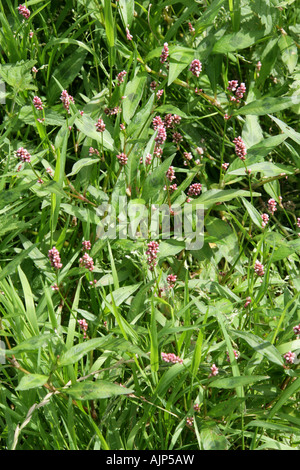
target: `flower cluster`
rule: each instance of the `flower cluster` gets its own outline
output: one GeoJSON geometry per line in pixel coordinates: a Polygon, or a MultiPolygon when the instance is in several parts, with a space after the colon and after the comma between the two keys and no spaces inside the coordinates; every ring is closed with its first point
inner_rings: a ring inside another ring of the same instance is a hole
{"type": "Polygon", "coordinates": [[[190,416],[192,417],[187,417],[186,419],[186,423],[189,427],[193,427],[194,423],[194,417],[190,416]]]}
{"type": "Polygon", "coordinates": [[[86,332],[88,328],[88,324],[85,319],[81,319],[83,320],[78,320],[78,325],[79,323],[80,329],[84,332],[84,336],[82,337],[86,338],[86,332]]]}
{"type": "Polygon", "coordinates": [[[176,179],[174,167],[172,166],[170,166],[166,173],[166,175],[167,179],[171,182],[175,179],[176,179]]]}
{"type": "Polygon", "coordinates": [[[274,215],[274,213],[277,209],[277,202],[272,198],[268,200],[268,209],[271,214],[274,215]]]}
{"type": "Polygon", "coordinates": [[[241,137],[242,136],[239,136],[233,140],[233,142],[235,145],[235,152],[238,157],[242,160],[244,161],[247,154],[246,146],[244,142],[241,137]]]}
{"type": "Polygon", "coordinates": [[[191,23],[192,22],[188,22],[189,32],[192,34],[194,34],[195,30],[191,23]]]}
{"type": "Polygon", "coordinates": [[[23,163],[28,162],[28,164],[31,160],[31,156],[29,152],[25,149],[22,147],[21,147],[16,151],[16,155],[23,163]]]}
{"type": "Polygon", "coordinates": [[[195,196],[199,195],[202,189],[202,185],[199,183],[195,183],[191,185],[190,186],[188,190],[188,196],[195,196]]]}
{"type": "Polygon", "coordinates": [[[104,111],[106,115],[110,116],[115,115],[121,112],[121,108],[118,106],[116,106],[112,108],[105,108],[104,111]]]}
{"type": "Polygon", "coordinates": [[[176,275],[171,274],[167,276],[167,280],[168,286],[170,289],[175,287],[175,284],[177,280],[177,275],[176,275]]]}
{"type": "Polygon", "coordinates": [[[70,102],[74,103],[74,99],[71,95],[70,96],[66,90],[63,90],[60,98],[62,102],[64,107],[70,115],[70,108],[69,110],[70,104],[70,102]]]}
{"type": "MultiPolygon", "coordinates": [[[[148,153],[145,158],[145,166],[149,166],[151,164],[152,160],[152,155],[149,153],[148,153]]],[[[143,164],[143,156],[141,156],[140,159],[140,164],[143,164]]]]}
{"type": "Polygon", "coordinates": [[[235,95],[233,95],[230,97],[230,101],[239,103],[243,96],[246,92],[246,88],[245,83],[241,83],[239,86],[237,80],[232,80],[228,82],[228,86],[227,89],[232,92],[235,92],[235,95]]]}
{"type": "Polygon", "coordinates": [[[127,164],[128,158],[126,154],[122,152],[123,153],[118,154],[117,157],[119,161],[120,165],[124,166],[125,165],[127,164]]]}
{"type": "Polygon", "coordinates": [[[46,171],[49,175],[49,176],[53,178],[54,177],[54,173],[52,168],[51,167],[47,167],[46,170],[46,171]]]}
{"type": "Polygon", "coordinates": [[[168,44],[166,41],[163,46],[163,47],[160,58],[160,62],[163,63],[166,61],[168,56],[169,56],[169,51],[168,44]]]}
{"type": "Polygon", "coordinates": [[[297,218],[297,225],[300,229],[300,218],[297,218]]]}
{"type": "Polygon", "coordinates": [[[98,150],[93,148],[94,147],[90,147],[89,150],[89,155],[93,155],[95,154],[99,156],[100,154],[98,150]]]}
{"type": "Polygon", "coordinates": [[[126,27],[126,34],[127,40],[131,41],[133,38],[133,37],[130,33],[129,27],[126,27]]]}
{"type": "Polygon", "coordinates": [[[264,271],[264,267],[262,263],[261,263],[257,260],[256,260],[254,268],[254,270],[258,276],[263,276],[265,272],[264,271]]]}
{"type": "MultiPolygon", "coordinates": [[[[238,351],[234,350],[233,349],[234,356],[236,360],[239,358],[240,354],[238,351]]],[[[230,362],[229,352],[227,350],[226,352],[226,357],[227,355],[226,360],[228,362],[230,362]]]]}
{"type": "Polygon", "coordinates": [[[219,373],[219,369],[217,368],[215,364],[213,364],[210,369],[211,370],[211,374],[210,372],[209,377],[215,376],[219,373]]]}
{"type": "Polygon", "coordinates": [[[180,116],[175,114],[173,115],[170,113],[164,117],[164,124],[167,129],[169,128],[173,128],[181,122],[181,118],[180,116]]]}
{"type": "Polygon", "coordinates": [[[200,73],[202,70],[202,63],[197,59],[195,59],[191,62],[189,70],[193,73],[191,74],[196,75],[194,76],[199,77],[200,73]]]}
{"type": "Polygon", "coordinates": [[[28,19],[29,18],[31,13],[29,9],[24,5],[19,5],[18,8],[19,13],[26,19],[28,19]]]}
{"type": "Polygon", "coordinates": [[[267,224],[269,220],[269,218],[268,214],[264,213],[261,215],[262,221],[262,227],[264,228],[267,224]]]}
{"type": "Polygon", "coordinates": [[[158,90],[156,94],[157,100],[159,100],[163,94],[165,92],[163,91],[165,90],[161,89],[159,90],[158,90]]]}
{"type": "Polygon", "coordinates": [[[39,110],[43,110],[43,105],[42,101],[38,96],[34,96],[33,101],[34,107],[39,110]]]}
{"type": "Polygon", "coordinates": [[[172,142],[175,142],[173,143],[179,144],[183,139],[182,135],[178,132],[176,130],[172,135],[172,142]]]}
{"type": "Polygon", "coordinates": [[[117,85],[120,86],[120,84],[124,82],[124,77],[126,76],[127,72],[124,70],[120,72],[117,76],[117,85]]]}
{"type": "Polygon", "coordinates": [[[152,241],[147,244],[148,248],[146,252],[147,257],[148,256],[147,260],[149,267],[150,271],[153,271],[155,266],[157,265],[157,254],[159,250],[159,243],[155,241],[152,241]]]}
{"type": "Polygon", "coordinates": [[[186,152],[186,150],[183,154],[184,160],[185,158],[184,165],[187,166],[188,161],[192,160],[193,157],[192,156],[191,152],[186,152]]]}
{"type": "Polygon", "coordinates": [[[156,130],[160,127],[165,125],[164,124],[164,123],[161,117],[158,115],[159,116],[155,116],[152,121],[153,129],[156,130]]]}
{"type": "Polygon", "coordinates": [[[300,335],[300,324],[295,326],[294,325],[293,330],[296,335],[300,335]]]}
{"type": "Polygon", "coordinates": [[[156,138],[155,136],[155,141],[157,145],[162,146],[165,141],[167,137],[166,129],[165,129],[164,125],[159,125],[157,129],[158,131],[156,138]]]}
{"type": "Polygon", "coordinates": [[[48,256],[52,267],[54,267],[57,269],[63,268],[61,267],[64,265],[62,265],[59,252],[56,248],[57,247],[54,247],[48,251],[48,256]]]}
{"type": "Polygon", "coordinates": [[[247,308],[250,304],[252,301],[251,297],[247,297],[246,300],[245,305],[244,303],[244,308],[247,308]]]}
{"type": "Polygon", "coordinates": [[[285,354],[284,353],[284,358],[287,363],[293,364],[295,360],[296,356],[296,354],[290,351],[285,354]]]}
{"type": "Polygon", "coordinates": [[[88,240],[83,240],[82,243],[83,246],[83,250],[88,251],[91,249],[91,242],[88,240]]]}
{"type": "Polygon", "coordinates": [[[88,253],[84,253],[83,257],[79,259],[79,263],[80,267],[84,267],[88,269],[88,270],[92,272],[94,269],[94,265],[93,258],[88,255],[88,253]]]}
{"type": "Polygon", "coordinates": [[[181,364],[183,363],[183,359],[178,356],[177,356],[173,353],[166,353],[162,352],[161,354],[162,360],[168,363],[174,363],[172,364],[181,363],[181,364]]]}
{"type": "Polygon", "coordinates": [[[104,132],[106,127],[104,122],[102,118],[99,118],[96,124],[95,124],[97,132],[104,132]]]}

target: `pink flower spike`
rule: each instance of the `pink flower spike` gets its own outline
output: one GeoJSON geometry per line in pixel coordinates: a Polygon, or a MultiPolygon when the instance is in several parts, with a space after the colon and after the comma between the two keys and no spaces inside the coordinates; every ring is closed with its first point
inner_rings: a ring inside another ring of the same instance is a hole
{"type": "Polygon", "coordinates": [[[199,195],[202,189],[202,185],[199,183],[195,183],[191,185],[190,186],[188,190],[188,196],[195,196],[199,195]]]}
{"type": "Polygon", "coordinates": [[[238,81],[236,80],[232,80],[228,82],[228,87],[226,88],[230,91],[236,91],[236,90],[238,86],[238,81]]]}
{"type": "Polygon", "coordinates": [[[95,124],[97,132],[104,132],[104,131],[106,127],[104,122],[102,118],[99,118],[96,124],[95,124]]]}
{"type": "Polygon", "coordinates": [[[247,153],[246,146],[244,142],[240,136],[233,140],[233,142],[235,145],[235,152],[238,157],[242,160],[245,160],[245,157],[247,153]]]}
{"type": "Polygon", "coordinates": [[[177,276],[171,274],[167,276],[167,280],[169,289],[174,288],[175,286],[175,284],[177,280],[177,276]]]}
{"type": "Polygon", "coordinates": [[[133,37],[130,33],[129,27],[126,27],[126,34],[127,40],[131,41],[133,38],[133,37]]]}
{"type": "Polygon", "coordinates": [[[286,362],[290,364],[293,364],[295,360],[296,356],[296,354],[290,351],[288,352],[283,356],[286,362]]]}
{"type": "Polygon", "coordinates": [[[247,297],[246,300],[245,305],[244,303],[244,308],[247,308],[250,304],[252,301],[251,297],[247,297]]]}
{"type": "Polygon", "coordinates": [[[148,248],[146,252],[146,256],[147,254],[148,256],[147,260],[150,271],[153,271],[155,266],[157,265],[157,254],[159,250],[159,243],[155,241],[152,241],[147,244],[148,248]]]}
{"type": "Polygon", "coordinates": [[[31,155],[30,154],[27,150],[22,147],[21,147],[16,151],[16,155],[24,164],[25,162],[30,163],[31,159],[31,155]]]}
{"type": "Polygon", "coordinates": [[[124,70],[120,72],[117,76],[117,85],[120,86],[122,82],[123,83],[124,81],[124,77],[126,76],[127,72],[124,70]]]}
{"type": "Polygon", "coordinates": [[[271,214],[274,215],[274,213],[277,209],[277,202],[272,198],[268,200],[268,209],[271,214]]]}
{"type": "Polygon", "coordinates": [[[121,153],[117,155],[118,160],[119,160],[120,165],[124,166],[125,165],[127,164],[128,158],[126,154],[125,153],[121,153]]]}
{"type": "Polygon", "coordinates": [[[57,247],[53,247],[52,249],[48,251],[48,256],[52,267],[54,267],[57,269],[63,268],[61,267],[64,265],[62,265],[59,252],[56,248],[57,247]]]}
{"type": "Polygon", "coordinates": [[[176,179],[174,168],[173,166],[170,166],[167,172],[166,171],[166,176],[171,183],[174,179],[176,179]]]}
{"type": "Polygon", "coordinates": [[[36,109],[41,110],[43,110],[43,105],[42,101],[38,96],[34,96],[33,101],[33,103],[36,109]]]}
{"type": "Polygon", "coordinates": [[[210,369],[211,370],[211,374],[210,372],[209,377],[215,376],[219,373],[219,369],[217,368],[215,364],[213,364],[210,369]]]}
{"type": "Polygon", "coordinates": [[[162,360],[168,363],[174,363],[172,364],[181,363],[181,364],[183,363],[183,359],[182,359],[178,356],[177,356],[173,353],[166,353],[162,352],[161,354],[162,360]]]}
{"type": "Polygon", "coordinates": [[[60,98],[62,102],[65,109],[67,110],[68,114],[70,114],[69,105],[70,107],[70,102],[74,103],[75,102],[73,97],[71,95],[70,96],[66,90],[63,90],[60,98]]]}
{"type": "Polygon", "coordinates": [[[263,276],[265,272],[264,271],[264,266],[257,260],[256,260],[254,268],[254,270],[258,276],[262,277],[263,276]]]}
{"type": "Polygon", "coordinates": [[[28,19],[29,18],[31,13],[29,9],[25,6],[23,5],[19,5],[18,8],[19,13],[26,19],[28,19]]]}
{"type": "Polygon", "coordinates": [[[163,47],[160,58],[160,62],[163,63],[166,61],[168,56],[169,56],[169,51],[168,44],[166,41],[163,46],[163,47]]]}
{"type": "Polygon", "coordinates": [[[297,324],[294,328],[293,326],[293,330],[296,335],[300,335],[300,324],[298,326],[297,324]]]}
{"type": "Polygon", "coordinates": [[[269,215],[265,213],[261,215],[262,221],[262,228],[264,228],[267,224],[269,220],[269,215]]]}
{"type": "Polygon", "coordinates": [[[88,324],[85,319],[81,319],[83,320],[78,320],[78,325],[79,323],[80,328],[84,333],[84,338],[86,338],[86,332],[88,328],[88,324]]]}
{"type": "Polygon", "coordinates": [[[191,62],[189,70],[197,77],[199,77],[200,73],[202,70],[202,63],[197,59],[195,59],[191,62]]]}
{"type": "Polygon", "coordinates": [[[88,240],[83,240],[82,245],[83,245],[83,249],[86,251],[89,251],[91,248],[91,242],[88,240]]]}
{"type": "Polygon", "coordinates": [[[83,257],[79,259],[79,263],[80,267],[84,267],[88,269],[88,270],[92,272],[94,269],[94,265],[93,258],[88,255],[88,253],[84,253],[83,257]]]}

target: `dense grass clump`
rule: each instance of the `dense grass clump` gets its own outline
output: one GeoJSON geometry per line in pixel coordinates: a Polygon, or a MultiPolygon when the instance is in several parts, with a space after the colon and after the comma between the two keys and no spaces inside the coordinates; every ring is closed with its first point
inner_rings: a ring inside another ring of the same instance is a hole
{"type": "Polygon", "coordinates": [[[28,450],[223,450],[300,449],[299,376],[300,345],[299,262],[300,253],[299,148],[300,70],[298,60],[300,11],[295,0],[225,0],[199,1],[69,0],[65,2],[40,0],[23,3],[2,1],[0,7],[0,450],[28,450]]]}

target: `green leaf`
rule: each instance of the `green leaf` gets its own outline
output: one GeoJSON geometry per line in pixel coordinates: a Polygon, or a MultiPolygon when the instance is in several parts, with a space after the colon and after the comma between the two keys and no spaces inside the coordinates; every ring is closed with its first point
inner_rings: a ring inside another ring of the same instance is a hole
{"type": "Polygon", "coordinates": [[[194,52],[191,50],[187,50],[187,48],[181,48],[178,46],[174,52],[171,48],[170,51],[169,68],[168,79],[168,86],[170,86],[183,70],[189,65],[192,60],[194,56],[194,52]]]}
{"type": "Polygon", "coordinates": [[[96,349],[106,347],[112,340],[112,335],[106,335],[108,336],[98,338],[94,338],[81,343],[71,347],[70,349],[60,356],[59,361],[59,366],[64,366],[72,364],[78,362],[83,356],[96,349]]]}
{"type": "Polygon", "coordinates": [[[300,145],[300,133],[296,132],[295,130],[279,119],[271,115],[268,116],[278,125],[285,135],[289,137],[293,140],[300,145]]]}
{"type": "Polygon", "coordinates": [[[31,250],[36,247],[36,245],[32,245],[32,246],[25,250],[21,251],[21,253],[15,257],[12,261],[8,263],[2,271],[0,271],[0,281],[2,280],[14,272],[16,269],[22,262],[27,257],[31,250]]]}
{"type": "Polygon", "coordinates": [[[89,381],[77,383],[69,388],[65,389],[62,389],[62,392],[71,395],[74,399],[79,400],[91,400],[108,398],[117,396],[130,394],[134,392],[134,390],[106,381],[102,380],[98,380],[94,382],[89,381]]]}
{"type": "Polygon", "coordinates": [[[124,28],[128,27],[130,28],[132,24],[134,16],[134,0],[119,0],[118,3],[119,7],[121,11],[121,16],[124,28]]]}
{"type": "Polygon", "coordinates": [[[132,79],[134,80],[129,81],[126,86],[124,94],[126,97],[123,103],[123,117],[126,124],[130,123],[131,119],[135,112],[142,97],[145,85],[147,80],[147,76],[143,74],[139,74],[132,79]]]}
{"type": "MultiPolygon", "coordinates": [[[[226,202],[241,196],[246,197],[251,197],[251,193],[249,191],[232,189],[228,190],[212,189],[205,192],[198,198],[189,203],[194,205],[199,204],[203,204],[205,210],[211,207],[215,204],[221,202],[226,202]]],[[[253,197],[260,196],[260,193],[253,192],[252,195],[253,197]]]]}
{"type": "Polygon", "coordinates": [[[6,354],[10,355],[19,353],[20,352],[35,351],[42,347],[55,337],[57,335],[51,334],[41,334],[43,335],[34,336],[24,341],[13,348],[9,350],[6,350],[6,354]]]}
{"type": "Polygon", "coordinates": [[[70,173],[66,176],[69,176],[77,174],[81,169],[91,165],[99,162],[100,160],[101,159],[89,158],[83,158],[79,160],[73,165],[71,173],[70,173]]]}
{"type": "Polygon", "coordinates": [[[281,354],[279,352],[276,347],[269,342],[249,332],[243,331],[231,330],[235,335],[243,339],[257,352],[265,357],[270,361],[282,367],[284,365],[284,361],[281,354]]]}
{"type": "MultiPolygon", "coordinates": [[[[288,167],[284,165],[278,163],[274,164],[275,163],[265,161],[265,162],[256,163],[247,165],[247,169],[251,170],[252,174],[257,172],[261,173],[266,176],[275,176],[280,174],[285,173],[288,175],[290,174],[294,174],[294,171],[292,167],[288,167]]],[[[245,167],[234,170],[228,171],[227,175],[228,174],[235,175],[245,175],[245,167]]]]}
{"type": "Polygon", "coordinates": [[[253,21],[253,28],[247,31],[246,29],[233,33],[224,36],[216,42],[213,48],[213,53],[217,53],[224,54],[247,48],[251,46],[264,36],[264,31],[260,28],[259,30],[254,27],[255,23],[253,21]]]}
{"type": "Polygon", "coordinates": [[[37,374],[29,374],[22,377],[17,387],[16,386],[16,390],[27,390],[40,387],[44,385],[47,381],[49,376],[37,374]]]}
{"type": "Polygon", "coordinates": [[[158,196],[163,189],[163,188],[166,183],[166,173],[172,162],[175,156],[175,154],[162,162],[159,166],[154,169],[152,173],[148,175],[145,181],[142,193],[142,197],[147,203],[151,198],[154,203],[158,202],[158,196]]]}
{"type": "Polygon", "coordinates": [[[109,47],[113,49],[115,41],[114,26],[114,21],[113,17],[112,10],[111,0],[104,0],[104,8],[105,26],[106,34],[108,42],[109,47]]]}
{"type": "Polygon", "coordinates": [[[254,383],[260,381],[264,380],[269,379],[269,376],[254,375],[251,375],[247,376],[241,376],[221,378],[212,381],[209,385],[209,387],[223,389],[230,389],[242,386],[246,386],[254,383]]]}
{"type": "Polygon", "coordinates": [[[32,83],[33,77],[31,71],[32,68],[36,62],[35,60],[30,60],[28,61],[21,61],[14,64],[10,64],[0,65],[0,76],[4,82],[5,82],[13,88],[15,95],[18,95],[18,93],[28,90],[35,90],[38,88],[32,83]]]}
{"type": "Polygon", "coordinates": [[[263,428],[264,432],[266,430],[270,430],[279,432],[284,433],[288,435],[293,434],[299,435],[300,433],[300,428],[296,427],[291,427],[293,426],[280,424],[259,420],[254,420],[249,422],[246,426],[246,428],[253,427],[259,427],[263,428]]]}
{"type": "MultiPolygon", "coordinates": [[[[280,145],[287,137],[287,136],[283,134],[279,134],[265,139],[254,145],[253,145],[247,149],[247,156],[248,158],[255,157],[263,157],[269,154],[272,150],[280,145]]],[[[254,117],[250,115],[246,117],[254,117]]]]}
{"type": "Polygon", "coordinates": [[[294,41],[291,37],[286,34],[282,34],[278,42],[278,45],[280,49],[281,55],[282,60],[285,65],[287,68],[290,74],[293,72],[297,64],[298,58],[297,47],[294,41]]]}
{"type": "Polygon", "coordinates": [[[91,117],[85,114],[75,119],[75,126],[85,135],[97,141],[99,145],[103,145],[104,149],[110,150],[114,150],[114,142],[108,130],[106,129],[102,133],[97,132],[95,125],[95,121],[93,121],[91,117]]]}
{"type": "Polygon", "coordinates": [[[167,114],[176,114],[184,118],[188,118],[189,116],[184,112],[180,109],[173,105],[169,104],[165,104],[165,105],[160,106],[154,110],[158,113],[167,114]]]}
{"type": "Polygon", "coordinates": [[[200,429],[201,442],[203,446],[203,450],[227,450],[229,446],[229,442],[226,438],[221,432],[219,428],[216,425],[212,426],[208,426],[200,429]]]}
{"type": "Polygon", "coordinates": [[[275,113],[288,108],[292,106],[300,103],[300,96],[294,95],[296,96],[280,97],[266,97],[259,100],[254,101],[240,108],[233,113],[234,116],[239,115],[266,115],[270,113],[275,113]]]}
{"type": "Polygon", "coordinates": [[[61,64],[55,69],[51,75],[51,79],[48,87],[47,88],[47,100],[49,104],[53,104],[56,99],[58,98],[62,91],[60,87],[57,82],[61,85],[63,89],[67,89],[68,87],[74,80],[78,75],[84,63],[86,58],[87,52],[80,49],[71,54],[65,58],[61,64]]]}
{"type": "Polygon", "coordinates": [[[244,198],[241,198],[244,205],[250,217],[254,224],[260,228],[262,228],[262,219],[260,214],[257,210],[249,201],[244,198]]]}

